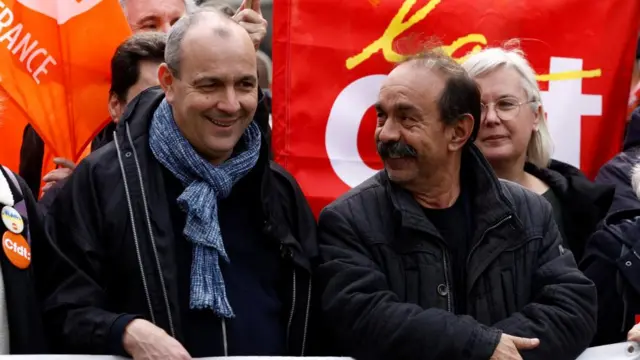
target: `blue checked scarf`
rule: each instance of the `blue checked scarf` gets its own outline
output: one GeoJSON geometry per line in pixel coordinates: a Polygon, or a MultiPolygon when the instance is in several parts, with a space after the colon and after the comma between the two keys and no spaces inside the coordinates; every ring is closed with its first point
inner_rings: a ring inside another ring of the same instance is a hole
{"type": "Polygon", "coordinates": [[[150,147],[156,159],[178,178],[186,188],[177,200],[178,206],[187,216],[183,234],[193,245],[193,257],[191,269],[190,309],[212,309],[219,317],[232,318],[234,314],[226,295],[225,286],[219,263],[221,258],[229,262],[224,246],[218,219],[218,199],[226,198],[231,192],[233,185],[250,171],[257,163],[261,142],[259,127],[253,121],[240,139],[246,144],[246,150],[233,156],[221,165],[213,165],[200,156],[183,136],[174,120],[171,107],[164,99],[155,112],[150,126],[149,141],[150,147]]]}

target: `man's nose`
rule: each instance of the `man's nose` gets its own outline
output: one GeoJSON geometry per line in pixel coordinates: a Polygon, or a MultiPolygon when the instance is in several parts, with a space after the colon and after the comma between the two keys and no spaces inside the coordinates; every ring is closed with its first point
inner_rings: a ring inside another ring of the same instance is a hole
{"type": "Polygon", "coordinates": [[[162,22],[158,30],[159,31],[166,33],[170,33],[169,32],[171,28],[171,24],[168,22],[162,22]]]}
{"type": "Polygon", "coordinates": [[[400,132],[398,126],[395,121],[391,119],[387,119],[382,126],[378,134],[378,140],[384,142],[396,142],[400,140],[400,132]]]}
{"type": "Polygon", "coordinates": [[[241,107],[235,88],[231,87],[227,87],[224,92],[223,97],[218,103],[217,106],[218,109],[228,114],[234,114],[240,111],[241,107]]]}

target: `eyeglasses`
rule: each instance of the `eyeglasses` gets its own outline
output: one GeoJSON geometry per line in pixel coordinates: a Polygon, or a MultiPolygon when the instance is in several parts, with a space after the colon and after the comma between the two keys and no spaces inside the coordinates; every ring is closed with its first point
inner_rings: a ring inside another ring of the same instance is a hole
{"type": "Polygon", "coordinates": [[[481,103],[481,121],[485,121],[488,113],[491,106],[493,106],[495,112],[498,118],[503,121],[511,121],[517,117],[520,111],[520,107],[524,105],[537,102],[537,100],[532,100],[525,102],[519,102],[518,99],[512,98],[504,98],[497,101],[488,103],[481,103]]]}

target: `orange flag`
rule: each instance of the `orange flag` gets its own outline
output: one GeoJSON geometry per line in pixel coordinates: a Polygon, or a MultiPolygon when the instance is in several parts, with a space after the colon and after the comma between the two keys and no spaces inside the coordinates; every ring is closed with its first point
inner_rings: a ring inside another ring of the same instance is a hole
{"type": "Polygon", "coordinates": [[[110,83],[110,61],[117,46],[129,36],[131,32],[117,0],[0,0],[0,97],[4,97],[3,104],[4,110],[0,116],[0,162],[17,171],[20,145],[24,128],[29,122],[42,138],[46,145],[45,163],[53,156],[60,156],[76,161],[93,138],[108,121],[107,102],[110,83]]]}

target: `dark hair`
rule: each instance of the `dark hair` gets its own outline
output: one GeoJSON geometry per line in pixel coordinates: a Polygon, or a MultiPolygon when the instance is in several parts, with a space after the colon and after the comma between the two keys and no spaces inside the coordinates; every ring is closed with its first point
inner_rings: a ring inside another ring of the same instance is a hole
{"type": "Polygon", "coordinates": [[[111,80],[110,95],[116,95],[120,101],[126,101],[128,90],[138,81],[140,74],[140,62],[147,61],[162,63],[164,59],[164,53],[166,45],[166,34],[159,32],[141,32],[130,37],[118,46],[114,55],[111,60],[111,70],[112,78],[111,80]]]}
{"type": "Polygon", "coordinates": [[[442,121],[449,125],[453,124],[466,114],[470,114],[474,120],[474,127],[469,142],[473,142],[477,135],[480,126],[481,108],[481,93],[477,84],[468,74],[465,69],[439,47],[431,46],[417,54],[405,58],[399,64],[408,64],[427,70],[433,69],[446,76],[446,82],[445,87],[438,102],[438,107],[442,121]]]}

